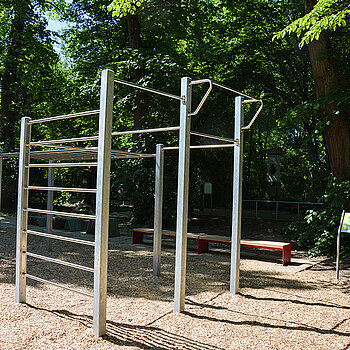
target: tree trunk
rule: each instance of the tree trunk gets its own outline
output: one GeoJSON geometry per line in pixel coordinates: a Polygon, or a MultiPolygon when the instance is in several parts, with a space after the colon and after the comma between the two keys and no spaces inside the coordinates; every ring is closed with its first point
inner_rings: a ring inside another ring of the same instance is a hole
{"type": "MultiPolygon", "coordinates": [[[[142,48],[141,33],[141,28],[139,20],[138,15],[132,15],[128,14],[127,18],[129,41],[130,48],[134,49],[136,51],[142,48]]],[[[134,122],[134,129],[141,129],[143,124],[142,120],[143,116],[147,113],[147,95],[144,91],[135,89],[135,99],[134,122]]],[[[144,76],[144,67],[139,61],[133,72],[133,78],[136,83],[144,76]]],[[[138,135],[134,133],[133,137],[134,141],[138,135]]]]}
{"type": "MultiPolygon", "coordinates": [[[[330,120],[330,125],[325,128],[323,135],[326,147],[328,152],[331,168],[333,175],[343,179],[350,179],[350,128],[349,119],[341,107],[333,103],[331,103],[320,110],[323,120],[330,120]]],[[[327,31],[323,31],[318,40],[311,41],[308,46],[312,68],[316,92],[316,96],[320,98],[329,96],[332,90],[340,86],[337,69],[335,63],[332,58],[332,50],[329,36],[327,31]]],[[[315,0],[304,0],[306,14],[310,12],[317,1],[315,0]]]]}

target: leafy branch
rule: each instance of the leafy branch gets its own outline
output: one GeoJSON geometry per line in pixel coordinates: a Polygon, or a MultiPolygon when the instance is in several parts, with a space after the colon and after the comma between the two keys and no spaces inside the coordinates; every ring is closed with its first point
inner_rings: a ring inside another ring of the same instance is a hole
{"type": "Polygon", "coordinates": [[[273,36],[273,40],[282,38],[292,33],[296,33],[298,37],[301,37],[300,48],[305,44],[309,44],[312,40],[318,40],[323,30],[329,30],[334,31],[339,27],[346,26],[346,19],[350,12],[350,4],[344,5],[344,1],[338,0],[319,0],[315,5],[311,11],[304,16],[296,20],[279,32],[273,36]]]}

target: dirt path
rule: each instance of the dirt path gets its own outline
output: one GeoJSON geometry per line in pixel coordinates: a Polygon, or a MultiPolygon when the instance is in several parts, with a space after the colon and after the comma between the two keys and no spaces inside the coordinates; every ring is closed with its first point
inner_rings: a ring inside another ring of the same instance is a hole
{"type": "MultiPolygon", "coordinates": [[[[13,229],[0,228],[0,349],[205,349],[350,349],[350,286],[349,275],[343,275],[339,283],[335,279],[334,267],[326,262],[320,263],[307,270],[301,269],[305,261],[294,259],[290,266],[284,267],[277,263],[244,258],[241,262],[241,290],[239,295],[232,295],[228,292],[229,272],[229,250],[217,249],[207,254],[197,255],[193,249],[189,250],[187,268],[186,312],[182,314],[173,314],[174,255],[173,242],[166,243],[162,260],[162,277],[152,277],[152,248],[151,244],[131,245],[131,236],[125,234],[110,241],[108,292],[107,337],[95,338],[92,333],[92,300],[84,296],[38,283],[28,282],[27,293],[27,304],[15,304],[15,233],[13,229]]],[[[87,272],[77,271],[28,258],[28,272],[85,291],[92,292],[92,276],[87,272]]],[[[30,237],[28,250],[85,265],[91,266],[93,259],[93,249],[58,241],[53,244],[54,252],[45,253],[43,240],[39,237],[30,237]]]]}

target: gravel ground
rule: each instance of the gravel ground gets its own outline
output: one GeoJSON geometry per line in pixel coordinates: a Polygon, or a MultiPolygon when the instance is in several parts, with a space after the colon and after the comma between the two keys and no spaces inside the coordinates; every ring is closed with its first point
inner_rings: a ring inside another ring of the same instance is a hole
{"type": "MultiPolygon", "coordinates": [[[[343,272],[340,281],[335,280],[334,265],[325,261],[309,261],[294,258],[290,266],[284,267],[275,261],[271,261],[243,258],[241,262],[241,289],[239,294],[231,295],[228,291],[230,251],[223,249],[215,249],[207,254],[196,255],[194,248],[189,250],[187,265],[186,311],[180,315],[173,312],[174,257],[173,243],[166,244],[162,258],[162,277],[152,277],[152,248],[151,244],[131,245],[131,236],[124,233],[121,238],[113,238],[110,243],[109,258],[107,321],[107,336],[98,338],[92,334],[92,301],[89,297],[28,280],[27,293],[27,304],[15,304],[15,230],[0,227],[0,349],[205,349],[350,349],[350,270],[343,272]]],[[[28,258],[28,273],[92,293],[93,278],[88,272],[78,271],[28,258]]],[[[28,250],[92,267],[93,249],[56,240],[53,245],[53,252],[45,253],[43,238],[30,236],[28,250]]]]}

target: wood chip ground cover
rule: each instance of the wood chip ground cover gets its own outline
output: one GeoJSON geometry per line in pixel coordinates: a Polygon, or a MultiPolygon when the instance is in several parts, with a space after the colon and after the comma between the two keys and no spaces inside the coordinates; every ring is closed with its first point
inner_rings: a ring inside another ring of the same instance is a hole
{"type": "MultiPolygon", "coordinates": [[[[0,349],[202,349],[206,350],[223,349],[350,349],[350,286],[349,275],[343,274],[340,281],[336,281],[333,267],[324,262],[315,265],[309,269],[300,271],[300,265],[296,261],[286,268],[277,263],[246,258],[241,260],[241,289],[239,295],[232,295],[228,292],[229,276],[229,250],[223,250],[197,255],[194,249],[189,251],[187,265],[186,311],[182,314],[173,313],[174,249],[168,245],[162,257],[162,277],[152,277],[152,248],[151,244],[131,245],[131,236],[126,233],[110,242],[108,288],[107,335],[99,339],[92,334],[92,298],[28,280],[27,295],[27,304],[15,304],[15,233],[13,229],[0,228],[0,349]]],[[[28,258],[28,273],[92,293],[93,278],[90,273],[71,269],[28,258]]],[[[30,236],[28,250],[92,267],[93,252],[91,248],[60,241],[54,242],[52,253],[46,253],[43,238],[30,236]]]]}

